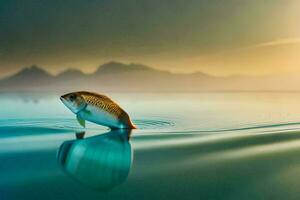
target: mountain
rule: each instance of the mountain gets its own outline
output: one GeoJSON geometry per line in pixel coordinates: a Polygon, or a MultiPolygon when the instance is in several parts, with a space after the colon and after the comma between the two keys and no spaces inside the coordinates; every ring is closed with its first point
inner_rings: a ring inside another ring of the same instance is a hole
{"type": "Polygon", "coordinates": [[[134,64],[132,63],[127,65],[122,63],[116,62],[110,62],[102,65],[96,70],[95,75],[115,74],[118,73],[125,73],[144,72],[153,72],[158,71],[151,68],[150,67],[140,64],[134,64]]]}
{"type": "Polygon", "coordinates": [[[4,80],[13,82],[14,81],[26,81],[30,80],[43,79],[43,80],[47,79],[51,79],[52,77],[53,76],[46,71],[36,65],[34,65],[30,67],[27,67],[18,72],[14,75],[10,77],[5,78],[4,80]]]}
{"type": "Polygon", "coordinates": [[[72,80],[84,77],[85,75],[82,71],[75,69],[68,69],[60,73],[56,76],[57,79],[64,80],[72,80]]]}
{"type": "Polygon", "coordinates": [[[49,73],[36,65],[32,65],[34,66],[24,68],[15,74],[9,77],[3,78],[5,79],[0,80],[0,90],[4,90],[8,91],[13,90],[23,90],[23,88],[35,88],[37,84],[38,85],[47,85],[51,84],[54,80],[54,76],[49,73]]]}
{"type": "Polygon", "coordinates": [[[197,72],[189,74],[172,73],[167,71],[158,70],[141,64],[125,64],[117,62],[111,62],[101,65],[93,74],[85,74],[79,70],[71,69],[64,71],[57,75],[53,75],[35,65],[23,69],[11,76],[0,80],[0,91],[62,91],[89,90],[103,92],[111,91],[116,92],[187,92],[218,91],[291,91],[300,90],[300,79],[296,76],[272,76],[256,77],[240,76],[218,77],[212,76],[201,72],[197,72]]]}

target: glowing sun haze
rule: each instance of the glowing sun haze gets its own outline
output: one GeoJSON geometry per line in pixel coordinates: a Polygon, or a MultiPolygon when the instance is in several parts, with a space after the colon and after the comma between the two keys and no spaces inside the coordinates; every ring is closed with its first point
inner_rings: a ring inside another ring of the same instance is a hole
{"type": "Polygon", "coordinates": [[[160,69],[185,73],[199,71],[221,76],[235,74],[257,75],[291,73],[300,73],[300,0],[169,0],[86,0],[42,0],[38,1],[30,0],[1,0],[0,5],[0,72],[2,76],[13,72],[25,66],[37,64],[54,73],[70,67],[80,69],[86,72],[92,72],[102,63],[112,60],[128,63],[132,62],[145,64],[160,69]]]}

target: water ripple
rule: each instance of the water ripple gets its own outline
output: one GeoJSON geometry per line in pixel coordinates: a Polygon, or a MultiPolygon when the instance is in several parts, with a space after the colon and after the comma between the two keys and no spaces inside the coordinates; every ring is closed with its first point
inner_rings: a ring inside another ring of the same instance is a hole
{"type": "MultiPolygon", "coordinates": [[[[188,126],[182,126],[174,120],[170,119],[157,119],[154,118],[150,119],[137,119],[133,120],[139,129],[135,131],[135,135],[152,134],[169,134],[173,133],[182,134],[204,134],[217,133],[254,131],[263,133],[268,132],[294,131],[300,129],[300,122],[277,123],[263,124],[254,124],[246,126],[238,125],[234,127],[230,128],[224,128],[220,127],[213,129],[203,128],[199,126],[198,127],[194,125],[190,127],[188,126]]],[[[83,131],[81,130],[90,131],[94,131],[107,130],[107,128],[90,123],[87,126],[87,128],[81,128],[75,119],[59,118],[40,118],[38,119],[0,119],[0,134],[6,133],[10,133],[23,132],[23,133],[32,132],[40,133],[47,132],[55,132],[59,133],[66,132],[83,131]]]]}
{"type": "Polygon", "coordinates": [[[175,122],[163,120],[145,119],[143,120],[134,120],[134,124],[140,129],[156,129],[167,128],[174,127],[175,126],[175,122]]]}

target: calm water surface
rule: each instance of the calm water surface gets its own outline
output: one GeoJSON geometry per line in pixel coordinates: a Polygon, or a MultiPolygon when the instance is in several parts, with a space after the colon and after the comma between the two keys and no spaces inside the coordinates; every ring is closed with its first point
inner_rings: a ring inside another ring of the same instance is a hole
{"type": "Polygon", "coordinates": [[[109,95],[123,106],[128,112],[139,129],[131,132],[121,131],[110,131],[103,127],[88,123],[86,129],[81,128],[76,121],[75,117],[59,100],[59,94],[0,93],[0,200],[31,199],[123,199],[283,199],[300,199],[300,106],[300,93],[194,93],[181,94],[165,93],[153,94],[113,93],[109,95]],[[131,134],[131,140],[127,139],[127,134],[131,134]]]}

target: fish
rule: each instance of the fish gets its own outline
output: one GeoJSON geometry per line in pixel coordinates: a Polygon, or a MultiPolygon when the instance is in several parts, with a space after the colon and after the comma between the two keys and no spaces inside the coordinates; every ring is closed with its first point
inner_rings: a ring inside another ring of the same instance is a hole
{"type": "Polygon", "coordinates": [[[110,98],[104,95],[93,92],[85,91],[79,91],[61,95],[60,99],[64,105],[72,111],[76,116],[77,120],[81,126],[85,127],[85,121],[91,122],[114,129],[134,129],[138,128],[134,125],[126,111],[125,111],[114,101],[110,98]]]}

